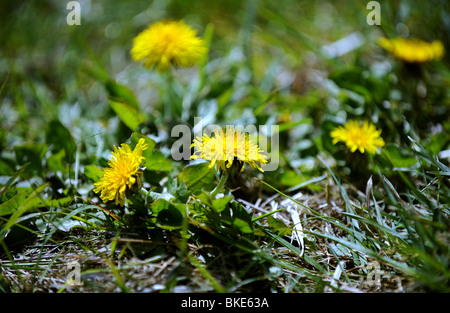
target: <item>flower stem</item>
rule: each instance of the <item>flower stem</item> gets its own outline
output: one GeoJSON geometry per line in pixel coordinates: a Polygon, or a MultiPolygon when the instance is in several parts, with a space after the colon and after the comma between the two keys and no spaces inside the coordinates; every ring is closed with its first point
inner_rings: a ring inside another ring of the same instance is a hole
{"type": "Polygon", "coordinates": [[[213,198],[215,198],[219,191],[222,189],[228,178],[228,173],[225,171],[223,172],[218,184],[214,190],[212,191],[211,196],[213,198]]]}
{"type": "Polygon", "coordinates": [[[163,86],[163,117],[166,121],[170,121],[172,116],[171,94],[172,90],[172,73],[168,71],[163,73],[162,72],[163,86]]]}

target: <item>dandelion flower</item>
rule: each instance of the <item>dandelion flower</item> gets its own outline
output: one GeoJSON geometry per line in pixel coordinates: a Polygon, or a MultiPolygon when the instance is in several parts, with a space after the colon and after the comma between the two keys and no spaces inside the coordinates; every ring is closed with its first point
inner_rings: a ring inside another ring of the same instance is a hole
{"type": "Polygon", "coordinates": [[[421,63],[439,59],[443,56],[444,52],[444,47],[441,41],[434,41],[431,43],[424,41],[416,39],[407,39],[400,37],[394,39],[380,38],[379,41],[379,45],[389,52],[393,56],[406,62],[411,63],[421,63]]]}
{"type": "Polygon", "coordinates": [[[193,66],[207,51],[204,40],[196,36],[196,31],[182,21],[161,21],[153,24],[136,36],[133,41],[133,46],[131,52],[132,59],[137,62],[143,62],[144,66],[148,68],[156,67],[157,70],[162,72],[167,70],[170,65],[185,67],[193,66]]]}
{"type": "Polygon", "coordinates": [[[128,188],[132,188],[136,183],[139,188],[141,185],[142,172],[140,170],[140,165],[145,159],[141,153],[149,147],[145,144],[145,140],[141,138],[132,152],[128,144],[122,144],[120,148],[114,147],[114,151],[108,163],[109,167],[104,170],[104,174],[100,181],[94,184],[95,187],[94,192],[99,193],[101,192],[100,198],[105,202],[115,200],[116,205],[124,206],[125,198],[125,193],[128,188]]]}
{"type": "Polygon", "coordinates": [[[352,153],[358,150],[362,153],[366,151],[372,154],[376,152],[377,148],[385,145],[384,140],[380,137],[381,131],[376,129],[374,125],[369,123],[366,121],[361,125],[356,121],[353,120],[345,123],[344,127],[339,126],[339,127],[333,130],[330,134],[333,139],[332,143],[335,144],[339,142],[344,142],[349,149],[350,149],[352,153]]]}
{"type": "Polygon", "coordinates": [[[244,169],[244,164],[247,163],[253,168],[264,172],[258,164],[263,165],[267,163],[267,156],[263,154],[256,142],[256,137],[241,131],[240,129],[235,130],[233,126],[228,126],[225,131],[221,128],[215,129],[213,137],[203,136],[202,138],[198,137],[193,141],[192,147],[195,147],[194,155],[191,156],[192,159],[203,159],[211,162],[209,166],[211,168],[215,165],[224,171],[228,170],[234,163],[242,172],[244,169]]]}

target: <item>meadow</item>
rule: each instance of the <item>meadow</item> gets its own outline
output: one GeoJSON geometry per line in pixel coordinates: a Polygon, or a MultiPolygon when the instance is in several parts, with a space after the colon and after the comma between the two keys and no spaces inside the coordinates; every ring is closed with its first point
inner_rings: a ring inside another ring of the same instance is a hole
{"type": "Polygon", "coordinates": [[[80,6],[67,7],[68,1],[13,1],[2,3],[0,37],[0,291],[4,293],[335,293],[449,293],[450,218],[450,1],[379,1],[379,22],[373,23],[375,8],[366,8],[369,1],[237,0],[194,1],[90,0],[71,1],[80,6]],[[207,125],[218,125],[210,133],[207,125]]]}

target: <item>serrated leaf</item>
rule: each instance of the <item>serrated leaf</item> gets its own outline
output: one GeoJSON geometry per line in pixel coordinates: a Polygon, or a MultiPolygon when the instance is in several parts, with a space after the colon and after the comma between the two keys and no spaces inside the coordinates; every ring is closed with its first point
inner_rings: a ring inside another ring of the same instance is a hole
{"type": "Polygon", "coordinates": [[[292,122],[288,122],[280,124],[278,130],[280,133],[291,129],[299,125],[306,124],[310,124],[312,123],[312,119],[311,118],[307,118],[302,120],[292,122]]]}
{"type": "Polygon", "coordinates": [[[214,174],[214,170],[209,168],[209,163],[200,163],[198,164],[190,165],[184,168],[178,176],[179,181],[184,181],[188,190],[195,194],[199,193],[203,190],[209,191],[213,189],[214,174]]]}
{"type": "Polygon", "coordinates": [[[20,166],[28,163],[28,165],[24,170],[24,172],[40,172],[42,169],[42,160],[48,147],[44,144],[22,144],[24,145],[15,146],[14,149],[17,162],[20,166]]]}
{"type": "Polygon", "coordinates": [[[6,234],[10,228],[14,226],[19,218],[29,210],[40,204],[41,200],[39,195],[44,189],[48,187],[48,184],[43,184],[35,189],[30,194],[25,196],[24,199],[20,198],[21,199],[16,199],[13,205],[15,209],[13,213],[7,222],[0,231],[0,238],[6,234]]]}
{"type": "Polygon", "coordinates": [[[42,201],[42,205],[50,207],[60,207],[65,205],[69,203],[73,200],[73,197],[69,196],[68,196],[66,197],[65,197],[57,199],[41,199],[42,201]]]}
{"type": "Polygon", "coordinates": [[[172,194],[168,193],[159,193],[151,191],[148,194],[149,197],[154,201],[161,199],[163,199],[167,201],[170,201],[171,199],[175,199],[175,198],[172,194]]]}
{"type": "Polygon", "coordinates": [[[138,110],[129,104],[121,102],[110,100],[108,102],[110,106],[118,116],[123,123],[133,131],[136,131],[138,127],[141,123],[145,122],[145,118],[138,110]]]}
{"type": "Polygon", "coordinates": [[[15,171],[14,172],[15,163],[11,160],[6,159],[4,158],[0,158],[0,176],[11,176],[13,175],[15,171]]]}
{"type": "MultiPolygon", "coordinates": [[[[190,195],[186,186],[183,182],[180,182],[175,191],[175,194],[177,198],[181,202],[186,202],[188,199],[190,195]]],[[[174,180],[175,182],[177,181],[175,180],[174,180]]]]}
{"type": "Polygon", "coordinates": [[[288,227],[285,223],[278,219],[277,219],[271,215],[267,216],[267,221],[270,229],[276,233],[277,235],[282,237],[285,236],[291,235],[292,231],[292,229],[288,227]]]}
{"type": "Polygon", "coordinates": [[[23,192],[20,192],[10,199],[0,204],[0,216],[3,216],[13,214],[23,203],[29,194],[29,192],[25,191],[21,191],[23,192]]]}
{"type": "Polygon", "coordinates": [[[198,199],[204,204],[210,207],[212,207],[212,198],[209,192],[202,190],[202,191],[196,194],[196,198],[198,199]]]}
{"type": "Polygon", "coordinates": [[[224,196],[224,197],[217,199],[213,199],[212,202],[212,207],[214,210],[215,211],[219,213],[226,209],[230,201],[234,199],[232,196],[224,196]]]}
{"type": "Polygon", "coordinates": [[[182,225],[184,217],[186,211],[185,204],[173,203],[162,198],[161,198],[152,203],[151,208],[152,214],[156,216],[156,223],[158,227],[165,229],[171,230],[180,228],[182,225]]]}
{"type": "Polygon", "coordinates": [[[54,154],[51,155],[47,160],[47,164],[48,168],[52,171],[63,171],[67,168],[64,165],[64,161],[63,161],[66,155],[65,149],[61,149],[58,153],[54,154]]]}
{"type": "Polygon", "coordinates": [[[62,150],[66,151],[65,152],[64,160],[67,162],[74,162],[74,155],[76,151],[77,147],[75,141],[72,136],[69,130],[58,120],[53,120],[47,125],[45,139],[46,143],[51,150],[52,154],[58,154],[62,150]]]}
{"type": "Polygon", "coordinates": [[[238,229],[243,233],[253,233],[253,227],[252,229],[251,224],[248,223],[248,221],[238,218],[234,218],[232,222],[232,225],[236,227],[238,229]]]}
{"type": "Polygon", "coordinates": [[[388,153],[390,159],[392,163],[395,167],[402,168],[407,168],[417,163],[418,162],[415,156],[412,155],[400,150],[398,146],[392,144],[388,144],[384,149],[386,153],[388,153]]]}
{"type": "Polygon", "coordinates": [[[102,83],[110,96],[119,101],[127,103],[137,110],[139,109],[139,105],[133,92],[128,87],[118,83],[114,80],[102,65],[98,59],[95,63],[89,62],[91,63],[86,62],[82,63],[81,68],[84,71],[89,75],[102,83]]]}
{"type": "Polygon", "coordinates": [[[253,233],[252,215],[239,203],[237,202],[232,202],[231,207],[232,214],[231,219],[231,224],[235,227],[240,231],[244,233],[253,233]]]}
{"type": "Polygon", "coordinates": [[[142,137],[145,141],[145,145],[146,143],[149,147],[145,150],[144,150],[142,155],[143,155],[146,161],[151,159],[153,152],[155,145],[156,147],[156,142],[152,139],[148,137],[137,132],[133,132],[131,138],[131,142],[135,145],[136,145],[142,137]]]}
{"type": "Polygon", "coordinates": [[[139,108],[139,104],[133,92],[127,87],[112,80],[109,80],[105,85],[106,88],[110,95],[116,99],[120,99],[120,101],[122,101],[130,105],[134,108],[138,110],[139,108]]]}
{"type": "Polygon", "coordinates": [[[160,151],[155,149],[151,155],[146,157],[146,161],[145,166],[147,170],[160,171],[164,171],[166,172],[171,170],[173,165],[171,160],[167,159],[164,154],[160,151]]]}
{"type": "Polygon", "coordinates": [[[103,176],[103,171],[100,167],[92,165],[86,165],[84,169],[84,174],[95,183],[96,182],[98,182],[103,176]]]}

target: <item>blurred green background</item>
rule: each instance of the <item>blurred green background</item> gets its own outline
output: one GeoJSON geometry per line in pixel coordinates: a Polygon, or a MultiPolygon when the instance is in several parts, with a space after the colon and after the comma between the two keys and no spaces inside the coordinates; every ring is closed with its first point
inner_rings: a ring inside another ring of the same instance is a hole
{"type": "MultiPolygon", "coordinates": [[[[69,26],[66,21],[68,1],[3,1],[0,13],[0,79],[8,85],[2,92],[0,149],[23,142],[42,142],[44,135],[43,129],[52,120],[59,119],[71,132],[77,142],[96,133],[105,131],[109,119],[114,119],[114,115],[107,102],[107,97],[114,93],[108,90],[107,79],[124,85],[134,92],[143,110],[154,116],[158,116],[158,78],[151,72],[132,62],[129,54],[133,38],[149,24],[161,19],[183,19],[202,35],[209,24],[213,29],[208,73],[209,93],[204,99],[218,98],[226,102],[235,102],[239,107],[258,106],[273,91],[282,95],[266,108],[274,112],[272,122],[313,118],[315,124],[322,123],[324,115],[344,118],[350,108],[356,116],[383,116],[373,106],[379,106],[389,96],[391,85],[388,81],[393,62],[386,62],[386,53],[375,43],[379,36],[407,35],[430,41],[439,39],[449,48],[450,17],[448,1],[381,1],[381,26],[371,26],[366,23],[366,1],[204,1],[79,1],[81,8],[81,25],[69,26]],[[322,47],[352,34],[357,34],[357,46],[350,52],[335,58],[327,58],[322,47]],[[353,90],[343,97],[338,88],[353,90]],[[366,101],[362,108],[358,103],[362,94],[366,101]],[[230,94],[225,93],[231,85],[236,87],[230,94]],[[335,101],[348,103],[337,105],[335,101]],[[253,85],[259,89],[249,89],[253,85]]],[[[440,101],[439,106],[444,106],[444,113],[448,111],[448,99],[445,95],[449,80],[447,71],[432,101],[440,101]]],[[[220,111],[215,117],[228,122],[241,115],[242,109],[233,114],[232,106],[220,111]]],[[[431,119],[446,118],[442,111],[432,113],[431,119]]],[[[121,138],[114,137],[106,139],[108,145],[116,144],[121,138]]],[[[385,125],[384,134],[389,134],[389,129],[399,125],[385,125]]],[[[448,52],[442,62],[448,66],[449,58],[448,52]]]]}
{"type": "MultiPolygon", "coordinates": [[[[0,151],[25,143],[46,143],[45,134],[53,133],[50,121],[60,121],[70,132],[80,149],[81,164],[93,164],[104,151],[129,137],[131,132],[122,125],[108,103],[108,99],[130,89],[150,121],[143,131],[147,134],[167,133],[175,123],[188,123],[192,128],[194,116],[204,116],[204,123],[285,124],[291,136],[282,138],[288,161],[295,167],[325,148],[335,154],[336,150],[329,142],[328,132],[337,124],[351,118],[368,119],[382,127],[385,140],[392,143],[404,142],[406,135],[418,134],[416,139],[427,140],[434,153],[444,149],[448,142],[449,74],[447,67],[450,58],[448,52],[442,61],[427,66],[426,84],[412,82],[411,92],[405,90],[402,77],[395,75],[398,64],[375,43],[380,36],[409,36],[429,41],[440,40],[449,48],[450,14],[448,1],[381,1],[381,26],[369,26],[365,20],[369,12],[366,1],[180,1],[97,1],[79,1],[81,8],[81,25],[69,26],[66,21],[68,1],[8,1],[2,3],[0,38],[0,79],[6,85],[1,94],[1,108],[0,151]],[[179,85],[175,102],[188,103],[188,107],[171,121],[161,119],[162,84],[158,75],[131,61],[130,52],[133,38],[151,23],[163,19],[183,19],[203,36],[208,28],[212,36],[208,63],[202,69],[203,81],[192,79],[192,70],[178,70],[179,85]],[[353,38],[354,45],[347,53],[334,57],[328,56],[323,48],[343,38],[353,38]],[[414,103],[420,100],[416,95],[416,88],[425,88],[426,104],[421,116],[415,116],[414,103]]],[[[8,151],[4,151],[1,168],[8,168],[8,151]]],[[[44,153],[37,147],[33,153],[44,153]]]]}

